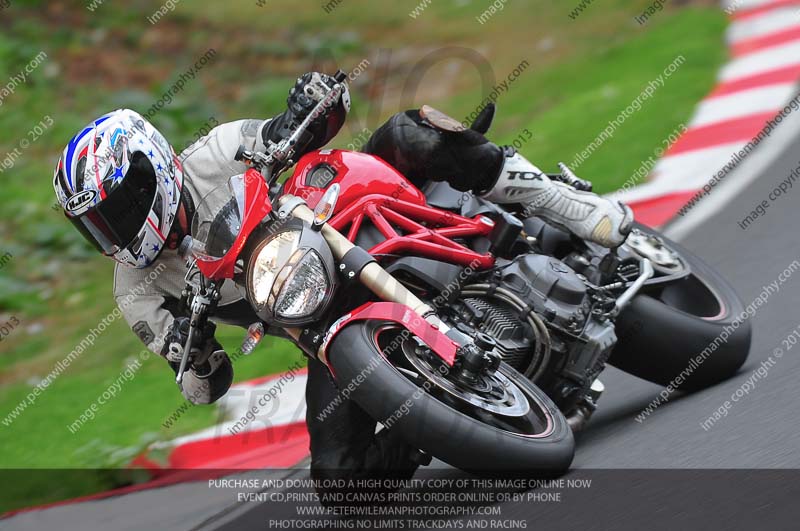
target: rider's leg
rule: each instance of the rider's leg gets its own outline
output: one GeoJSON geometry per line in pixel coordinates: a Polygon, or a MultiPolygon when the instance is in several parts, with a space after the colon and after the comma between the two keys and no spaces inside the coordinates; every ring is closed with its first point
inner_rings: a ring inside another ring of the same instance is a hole
{"type": "Polygon", "coordinates": [[[311,456],[311,478],[318,482],[318,493],[337,492],[335,485],[325,489],[324,480],[375,479],[391,478],[408,479],[415,473],[420,459],[419,452],[404,442],[394,430],[384,430],[375,435],[376,423],[353,401],[342,397],[334,384],[327,368],[318,360],[310,359],[308,363],[308,380],[306,388],[307,413],[306,420],[310,436],[311,456]]]}
{"type": "Polygon", "coordinates": [[[421,188],[430,180],[447,182],[454,188],[461,191],[472,191],[487,190],[501,168],[503,161],[503,152],[479,133],[469,130],[457,132],[446,132],[432,126],[422,119],[417,109],[396,114],[374,132],[363,148],[364,152],[378,156],[397,169],[414,184],[421,188]]]}
{"type": "Polygon", "coordinates": [[[398,169],[417,186],[422,186],[427,180],[446,181],[461,192],[470,190],[493,202],[520,204],[529,215],[536,215],[580,237],[608,247],[615,247],[622,243],[630,230],[633,217],[629,208],[589,192],[580,192],[569,186],[552,181],[536,167],[520,155],[491,143],[479,132],[469,129],[458,128],[458,122],[433,111],[428,118],[421,116],[420,111],[414,110],[395,115],[375,132],[363,150],[379,156],[398,169]]]}

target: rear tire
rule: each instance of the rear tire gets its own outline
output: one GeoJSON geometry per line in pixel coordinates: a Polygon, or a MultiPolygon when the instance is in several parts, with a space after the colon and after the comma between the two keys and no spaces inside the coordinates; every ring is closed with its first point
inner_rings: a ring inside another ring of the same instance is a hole
{"type": "Polygon", "coordinates": [[[641,294],[635,297],[630,304],[619,316],[616,329],[619,340],[610,358],[609,363],[635,376],[666,386],[680,375],[684,381],[677,386],[682,390],[692,391],[705,388],[732,377],[746,361],[749,352],[751,336],[751,320],[739,320],[745,308],[731,285],[711,267],[686,249],[649,228],[639,225],[638,230],[656,234],[684,260],[690,265],[692,274],[689,278],[675,282],[656,296],[641,294]]]}
{"type": "Polygon", "coordinates": [[[426,392],[399,371],[383,354],[377,338],[382,327],[398,325],[384,322],[368,321],[349,325],[338,333],[328,349],[328,360],[340,389],[346,388],[352,383],[350,396],[375,420],[384,423],[391,418],[391,429],[397,430],[408,443],[460,469],[484,475],[548,475],[561,473],[569,469],[574,453],[574,438],[564,416],[546,395],[523,376],[503,363],[499,371],[528,396],[531,408],[540,408],[539,412],[547,421],[549,428],[541,433],[526,436],[510,432],[480,421],[453,408],[426,392]],[[397,411],[406,411],[403,415],[397,417],[397,411]]]}

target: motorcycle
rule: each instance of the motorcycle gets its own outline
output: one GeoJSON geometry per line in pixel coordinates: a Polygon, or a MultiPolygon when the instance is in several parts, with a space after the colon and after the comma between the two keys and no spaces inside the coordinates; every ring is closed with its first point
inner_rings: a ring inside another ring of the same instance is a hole
{"type": "MultiPolygon", "coordinates": [[[[598,377],[608,362],[636,376],[665,385],[682,374],[681,389],[697,390],[732,376],[746,359],[751,338],[748,323],[739,323],[723,342],[715,341],[743,310],[731,286],[700,259],[652,229],[638,224],[625,243],[614,251],[580,240],[522,211],[505,209],[437,182],[420,190],[386,162],[368,154],[333,149],[310,152],[295,162],[295,149],[311,123],[329,110],[342,94],[344,74],[337,72],[336,83],[286,139],[260,152],[240,148],[235,158],[250,167],[205,197],[198,206],[190,232],[179,249],[190,265],[184,296],[191,311],[191,324],[177,376],[179,385],[192,355],[193,339],[216,310],[222,283],[232,281],[252,307],[254,317],[241,351],[249,354],[266,334],[286,337],[328,367],[337,385],[378,422],[399,431],[408,443],[457,468],[477,473],[522,474],[565,471],[574,457],[574,435],[588,421],[604,388],[598,377]],[[698,362],[698,354],[713,342],[718,348],[698,362]],[[294,165],[294,173],[281,185],[280,175],[294,165]]],[[[561,174],[550,177],[590,189],[564,166],[561,174]]]]}

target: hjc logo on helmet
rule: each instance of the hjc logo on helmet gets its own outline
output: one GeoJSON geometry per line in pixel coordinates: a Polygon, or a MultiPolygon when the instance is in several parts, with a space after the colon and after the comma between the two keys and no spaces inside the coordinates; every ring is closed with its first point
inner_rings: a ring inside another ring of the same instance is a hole
{"type": "Polygon", "coordinates": [[[69,198],[65,205],[65,210],[71,213],[81,211],[91,204],[93,204],[97,196],[97,192],[94,190],[85,190],[69,198]]]}

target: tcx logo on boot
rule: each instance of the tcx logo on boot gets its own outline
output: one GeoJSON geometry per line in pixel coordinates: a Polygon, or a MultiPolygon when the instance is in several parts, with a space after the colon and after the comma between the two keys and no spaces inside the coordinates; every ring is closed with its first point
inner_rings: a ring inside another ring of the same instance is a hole
{"type": "Polygon", "coordinates": [[[527,180],[531,181],[536,180],[541,180],[541,173],[532,172],[514,171],[510,171],[508,174],[508,179],[509,181],[517,179],[522,180],[527,180]]]}

